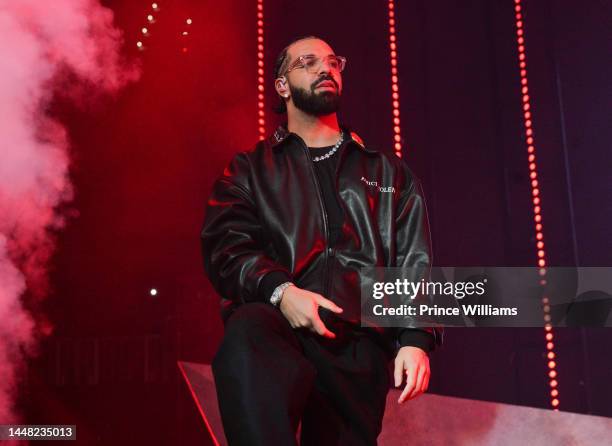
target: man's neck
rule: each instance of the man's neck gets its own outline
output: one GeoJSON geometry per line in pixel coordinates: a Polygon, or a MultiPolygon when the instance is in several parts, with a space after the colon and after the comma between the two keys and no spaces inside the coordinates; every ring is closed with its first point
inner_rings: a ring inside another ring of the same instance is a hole
{"type": "Polygon", "coordinates": [[[336,113],[325,116],[312,116],[301,113],[297,116],[289,116],[288,123],[288,130],[300,136],[304,141],[308,147],[321,147],[333,145],[339,140],[340,128],[338,122],[336,113]]]}

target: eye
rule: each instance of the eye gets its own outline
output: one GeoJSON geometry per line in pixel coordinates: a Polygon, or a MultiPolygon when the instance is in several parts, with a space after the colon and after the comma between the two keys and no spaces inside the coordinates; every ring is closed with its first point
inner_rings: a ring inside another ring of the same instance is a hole
{"type": "Polygon", "coordinates": [[[339,67],[339,62],[337,58],[331,58],[329,61],[329,63],[330,67],[334,69],[338,69],[339,67]]]}
{"type": "Polygon", "coordinates": [[[309,68],[313,67],[316,65],[317,61],[317,59],[313,57],[308,57],[310,58],[304,58],[304,65],[309,68]]]}

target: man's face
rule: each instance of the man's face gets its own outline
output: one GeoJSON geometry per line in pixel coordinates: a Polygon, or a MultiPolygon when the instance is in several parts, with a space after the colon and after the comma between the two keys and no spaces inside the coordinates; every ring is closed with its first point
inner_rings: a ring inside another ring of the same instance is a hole
{"type": "MultiPolygon", "coordinates": [[[[295,68],[285,75],[291,95],[295,107],[310,115],[323,116],[335,113],[339,108],[342,89],[342,80],[340,72],[331,68],[328,62],[324,61],[315,73],[310,73],[304,68],[295,68]]],[[[301,56],[313,56],[324,60],[326,56],[335,54],[329,45],[320,39],[306,39],[294,43],[288,50],[288,67],[301,56]]]]}

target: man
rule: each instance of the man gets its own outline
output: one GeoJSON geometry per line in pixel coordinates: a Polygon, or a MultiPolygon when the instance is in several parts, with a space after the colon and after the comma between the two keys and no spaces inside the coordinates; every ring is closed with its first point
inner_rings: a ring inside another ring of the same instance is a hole
{"type": "Polygon", "coordinates": [[[312,36],[295,40],[280,54],[275,69],[275,88],[281,102],[278,112],[287,112],[287,122],[267,140],[259,142],[253,150],[237,154],[214,185],[208,204],[201,239],[205,267],[211,282],[222,298],[226,334],[212,364],[223,423],[229,445],[294,445],[301,420],[301,445],[374,445],[380,432],[390,380],[387,366],[394,355],[394,386],[405,384],[398,402],[402,403],[426,391],[430,374],[428,352],[442,343],[442,329],[389,329],[360,327],[360,267],[375,265],[393,267],[429,266],[431,261],[429,231],[424,200],[418,181],[400,158],[366,147],[356,135],[338,124],[337,114],[342,90],[342,75],[346,60],[336,55],[325,41],[312,36]]]}

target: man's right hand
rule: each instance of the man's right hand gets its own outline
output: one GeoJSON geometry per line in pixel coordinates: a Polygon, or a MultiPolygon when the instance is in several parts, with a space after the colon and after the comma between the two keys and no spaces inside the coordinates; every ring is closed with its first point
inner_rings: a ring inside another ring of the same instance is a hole
{"type": "Polygon", "coordinates": [[[291,285],[283,291],[283,296],[280,302],[279,308],[290,324],[294,328],[305,327],[318,334],[330,338],[335,338],[336,335],[327,328],[320,318],[318,311],[319,305],[336,313],[340,313],[344,310],[321,295],[298,287],[294,285],[291,285]]]}

